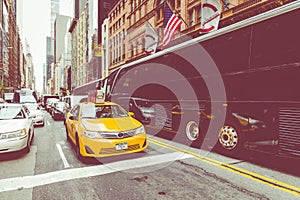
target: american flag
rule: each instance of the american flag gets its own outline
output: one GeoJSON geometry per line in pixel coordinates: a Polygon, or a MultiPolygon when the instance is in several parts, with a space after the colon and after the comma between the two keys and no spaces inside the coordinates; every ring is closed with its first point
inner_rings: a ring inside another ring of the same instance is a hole
{"type": "Polygon", "coordinates": [[[169,44],[172,38],[177,30],[180,26],[182,22],[182,20],[175,15],[172,11],[167,3],[166,2],[166,6],[164,14],[164,23],[165,25],[163,39],[162,49],[169,44]]]}

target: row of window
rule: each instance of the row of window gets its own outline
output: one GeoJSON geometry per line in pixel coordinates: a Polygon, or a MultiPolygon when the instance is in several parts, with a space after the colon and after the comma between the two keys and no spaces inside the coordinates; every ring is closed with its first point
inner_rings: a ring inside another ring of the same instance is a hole
{"type": "Polygon", "coordinates": [[[111,35],[112,34],[122,26],[125,24],[125,14],[121,17],[123,18],[121,18],[113,24],[114,25],[110,27],[110,31],[109,34],[111,35]]]}
{"type": "Polygon", "coordinates": [[[194,8],[190,10],[189,11],[189,25],[192,26],[196,24],[200,23],[201,19],[201,6],[199,6],[194,8]]]}
{"type": "Polygon", "coordinates": [[[131,13],[133,13],[129,16],[128,21],[129,19],[129,26],[133,25],[135,23],[142,18],[147,14],[147,9],[148,11],[147,7],[148,5],[146,1],[143,5],[144,6],[140,6],[139,9],[138,9],[134,11],[133,7],[130,12],[131,13]]]}
{"type": "Polygon", "coordinates": [[[120,15],[121,11],[125,9],[125,4],[127,1],[128,0],[124,0],[120,1],[118,5],[115,7],[114,12],[113,10],[109,17],[110,22],[120,15]]]}

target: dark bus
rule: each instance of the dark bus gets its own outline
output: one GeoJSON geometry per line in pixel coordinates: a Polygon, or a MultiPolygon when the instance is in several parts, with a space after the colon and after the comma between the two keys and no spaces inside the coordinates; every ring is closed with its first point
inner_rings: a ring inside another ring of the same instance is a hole
{"type": "Polygon", "coordinates": [[[101,83],[105,89],[106,100],[115,101],[134,113],[136,118],[148,126],[156,134],[160,134],[164,137],[192,146],[214,148],[229,155],[238,153],[244,148],[267,146],[280,155],[289,156],[300,156],[300,95],[299,91],[300,79],[300,26],[296,25],[300,17],[300,1],[295,1],[261,14],[187,41],[125,65],[113,72],[101,83]]]}

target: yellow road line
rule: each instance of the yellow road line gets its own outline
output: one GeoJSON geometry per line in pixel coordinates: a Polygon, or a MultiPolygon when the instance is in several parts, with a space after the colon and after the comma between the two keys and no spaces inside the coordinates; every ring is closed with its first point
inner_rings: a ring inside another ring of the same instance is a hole
{"type": "Polygon", "coordinates": [[[228,164],[200,155],[191,151],[177,147],[174,146],[166,143],[150,138],[147,139],[152,143],[172,150],[182,152],[193,155],[195,159],[200,160],[202,161],[210,164],[230,171],[234,173],[239,174],[246,177],[261,183],[268,185],[272,187],[289,193],[298,196],[300,196],[300,188],[280,181],[273,179],[267,177],[247,170],[228,164]]]}

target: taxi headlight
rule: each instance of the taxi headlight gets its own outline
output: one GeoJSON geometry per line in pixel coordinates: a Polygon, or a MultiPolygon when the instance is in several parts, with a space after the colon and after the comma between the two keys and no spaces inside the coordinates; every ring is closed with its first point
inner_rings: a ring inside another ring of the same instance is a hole
{"type": "Polygon", "coordinates": [[[136,129],[135,132],[136,136],[138,134],[141,134],[145,132],[144,126],[142,124],[142,126],[136,129]]]}
{"type": "Polygon", "coordinates": [[[21,129],[23,130],[19,130],[17,131],[11,132],[0,134],[0,139],[9,139],[21,137],[25,136],[27,133],[26,129],[21,129]]]}
{"type": "Polygon", "coordinates": [[[83,132],[85,136],[92,139],[98,138],[102,139],[100,138],[103,138],[101,134],[98,132],[89,131],[85,131],[83,132]]]}

